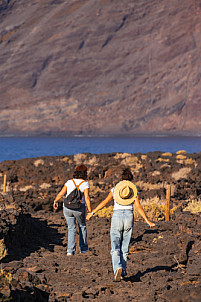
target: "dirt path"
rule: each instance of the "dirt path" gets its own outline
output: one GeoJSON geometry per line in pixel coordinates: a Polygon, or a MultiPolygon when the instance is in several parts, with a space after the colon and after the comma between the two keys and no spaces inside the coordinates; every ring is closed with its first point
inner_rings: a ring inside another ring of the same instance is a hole
{"type": "Polygon", "coordinates": [[[113,282],[113,276],[110,252],[110,240],[109,236],[110,220],[108,219],[95,217],[87,223],[88,234],[89,252],[81,255],[78,250],[74,256],[66,256],[66,250],[67,246],[66,223],[61,211],[57,213],[39,211],[32,215],[32,224],[35,234],[21,251],[21,254],[12,252],[12,258],[3,266],[12,268],[15,278],[21,285],[21,290],[27,292],[34,284],[37,294],[37,301],[141,301],[194,301],[198,302],[201,285],[200,275],[189,271],[189,260],[191,256],[191,265],[193,265],[193,246],[200,245],[199,228],[200,220],[196,217],[185,215],[181,221],[161,222],[154,229],[150,229],[142,222],[136,222],[131,240],[128,264],[128,277],[119,283],[113,282]],[[176,300],[184,298],[188,296],[188,300],[176,300]]]}

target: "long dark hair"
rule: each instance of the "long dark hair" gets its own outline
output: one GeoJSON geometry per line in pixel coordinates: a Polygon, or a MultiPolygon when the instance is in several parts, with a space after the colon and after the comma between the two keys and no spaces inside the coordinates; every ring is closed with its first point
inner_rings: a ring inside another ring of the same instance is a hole
{"type": "Polygon", "coordinates": [[[73,175],[73,178],[79,179],[83,179],[86,180],[87,178],[87,171],[75,171],[73,175]]]}
{"type": "Polygon", "coordinates": [[[121,175],[122,179],[123,180],[129,180],[129,181],[133,180],[133,175],[129,167],[125,168],[122,172],[122,177],[121,175]]]}

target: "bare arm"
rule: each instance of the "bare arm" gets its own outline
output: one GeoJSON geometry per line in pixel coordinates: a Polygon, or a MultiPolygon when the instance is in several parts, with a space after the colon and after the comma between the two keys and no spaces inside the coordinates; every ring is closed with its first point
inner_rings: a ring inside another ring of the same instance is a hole
{"type": "Polygon", "coordinates": [[[92,213],[88,213],[86,219],[89,220],[93,215],[94,214],[106,206],[107,203],[112,200],[113,196],[111,191],[106,198],[107,199],[104,199],[93,211],[92,210],[93,214],[92,213]]]}
{"type": "Polygon", "coordinates": [[[151,227],[155,226],[155,223],[153,223],[147,219],[149,218],[146,217],[146,215],[140,203],[139,199],[139,195],[138,194],[134,204],[139,214],[143,217],[147,224],[151,227]]]}
{"type": "Polygon", "coordinates": [[[64,185],[62,189],[58,194],[55,199],[54,202],[53,206],[55,210],[58,209],[58,201],[61,197],[67,193],[67,187],[64,185]]]}
{"type": "Polygon", "coordinates": [[[84,195],[86,204],[89,212],[91,212],[91,204],[89,194],[89,189],[88,188],[84,190],[84,195]]]}

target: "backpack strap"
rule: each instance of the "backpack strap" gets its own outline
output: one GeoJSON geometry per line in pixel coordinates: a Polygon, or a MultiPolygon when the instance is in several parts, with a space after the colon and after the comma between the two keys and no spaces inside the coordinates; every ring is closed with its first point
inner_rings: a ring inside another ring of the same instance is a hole
{"type": "Polygon", "coordinates": [[[84,180],[78,185],[77,186],[74,180],[74,179],[72,179],[75,186],[79,191],[79,187],[82,183],[86,182],[84,180]]]}

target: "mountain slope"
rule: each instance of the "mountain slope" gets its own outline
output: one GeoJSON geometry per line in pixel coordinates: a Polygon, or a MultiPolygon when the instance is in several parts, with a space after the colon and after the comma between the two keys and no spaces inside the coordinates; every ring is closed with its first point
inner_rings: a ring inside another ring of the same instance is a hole
{"type": "Polygon", "coordinates": [[[92,135],[117,134],[128,135],[144,133],[168,133],[201,134],[201,57],[201,6],[200,1],[179,0],[161,1],[140,0],[136,1],[104,0],[63,1],[45,0],[41,1],[12,0],[0,2],[0,135],[7,135],[92,135]]]}

